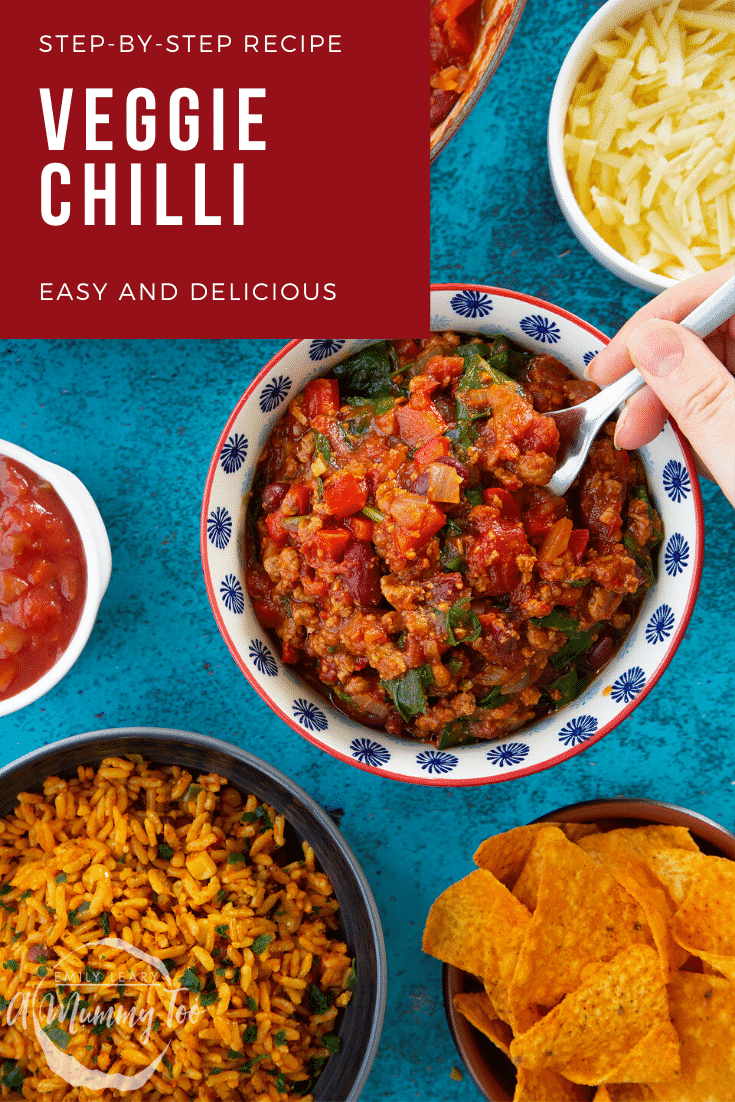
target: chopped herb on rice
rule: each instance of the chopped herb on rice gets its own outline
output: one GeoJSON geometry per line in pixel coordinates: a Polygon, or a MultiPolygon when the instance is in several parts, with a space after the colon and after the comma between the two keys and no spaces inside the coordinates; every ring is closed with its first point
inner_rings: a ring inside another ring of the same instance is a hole
{"type": "MultiPolygon", "coordinates": [[[[58,1048],[89,1053],[88,1066],[133,1075],[140,1071],[143,1039],[117,1029],[116,1008],[158,1011],[147,1026],[165,1053],[158,1069],[139,1093],[141,1102],[171,1096],[197,1097],[200,1080],[195,1073],[200,1066],[222,1102],[255,1102],[275,1089],[281,1100],[308,1097],[324,1064],[325,1054],[339,1051],[334,1021],[353,996],[354,964],[339,932],[337,903],[306,842],[301,860],[280,866],[273,857],[284,844],[284,817],[254,796],[243,797],[216,774],[193,777],[179,767],[153,768],[138,758],[110,758],[68,780],[50,776],[39,793],[21,793],[18,810],[0,821],[0,840],[9,872],[0,899],[17,890],[0,937],[0,1011],[7,1009],[12,993],[38,990],[54,1001],[43,1031],[58,1048]],[[131,955],[128,960],[98,942],[101,937],[126,938],[161,962],[171,977],[131,955]],[[180,1036],[181,1024],[169,1015],[170,990],[177,990],[176,1007],[202,1006],[196,1024],[187,1023],[188,1046],[165,1049],[180,1036]],[[85,946],[84,968],[75,981],[58,978],[64,957],[85,946]],[[32,927],[38,943],[31,953],[13,957],[12,944],[32,927]],[[200,1034],[215,1027],[221,1035],[220,1056],[200,1034]],[[88,986],[83,998],[74,981],[88,986]],[[241,1013],[260,1016],[242,1023],[241,1013]],[[268,1007],[275,1017],[268,1028],[268,1007]]],[[[31,1026],[23,1031],[24,1057],[0,1064],[1,1087],[50,1102],[63,1102],[68,1086],[39,1090],[39,1084],[53,1078],[31,1026]]],[[[6,1044],[7,1023],[0,1020],[0,1043],[6,1044]]]]}

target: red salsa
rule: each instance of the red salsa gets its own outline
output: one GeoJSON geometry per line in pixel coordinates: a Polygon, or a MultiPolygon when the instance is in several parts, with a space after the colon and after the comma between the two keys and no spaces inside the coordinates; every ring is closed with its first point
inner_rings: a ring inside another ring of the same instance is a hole
{"type": "Polygon", "coordinates": [[[559,436],[550,411],[578,403],[597,391],[593,383],[577,379],[554,356],[524,352],[506,339],[437,332],[428,338],[385,341],[369,346],[310,383],[290,403],[260,458],[248,509],[247,587],[260,623],[280,638],[283,656],[349,714],[368,724],[444,747],[500,737],[573,700],[613,656],[654,576],[654,555],[663,532],[638,457],[614,448],[612,422],[600,434],[577,481],[562,499],[546,489],[555,470],[559,436]]]}
{"type": "Polygon", "coordinates": [[[482,5],[480,0],[432,0],[430,8],[430,128],[434,129],[449,113],[459,98],[468,78],[469,61],[473,52],[480,22],[482,5]]]}
{"type": "Polygon", "coordinates": [[[68,646],[80,619],[86,591],[86,565],[80,535],[68,510],[54,489],[24,465],[0,456],[0,701],[11,697],[33,684],[52,667],[68,646]]]}

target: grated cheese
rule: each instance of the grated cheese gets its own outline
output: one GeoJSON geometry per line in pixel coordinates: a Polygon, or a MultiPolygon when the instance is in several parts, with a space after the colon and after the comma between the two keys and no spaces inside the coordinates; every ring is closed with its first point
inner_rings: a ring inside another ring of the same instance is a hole
{"type": "Polygon", "coordinates": [[[646,270],[680,279],[718,266],[735,253],[735,0],[712,0],[704,6],[693,0],[668,0],[618,28],[609,38],[596,44],[593,58],[574,89],[570,102],[564,148],[571,185],[582,210],[595,230],[615,249],[646,270]]]}

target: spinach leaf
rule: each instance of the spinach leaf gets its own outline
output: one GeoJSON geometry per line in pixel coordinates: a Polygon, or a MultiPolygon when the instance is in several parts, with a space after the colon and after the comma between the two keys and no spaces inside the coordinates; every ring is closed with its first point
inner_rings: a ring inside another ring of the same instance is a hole
{"type": "Polygon", "coordinates": [[[477,440],[478,432],[469,420],[460,420],[454,425],[449,427],[443,434],[450,442],[453,448],[460,456],[465,457],[468,449],[477,440]]]}
{"type": "Polygon", "coordinates": [[[582,630],[581,625],[569,613],[562,609],[556,608],[547,616],[540,618],[531,618],[531,622],[535,625],[560,631],[567,635],[567,642],[549,659],[555,669],[561,669],[580,654],[584,652],[594,641],[599,633],[600,625],[596,624],[587,631],[582,630]]]}
{"type": "Polygon", "coordinates": [[[0,1082],[10,1090],[19,1091],[21,1088],[25,1073],[22,1067],[18,1065],[16,1060],[11,1059],[4,1061],[0,1074],[0,1082]]]}
{"type": "Polygon", "coordinates": [[[642,500],[646,503],[653,532],[651,539],[647,542],[647,547],[652,547],[659,543],[663,538],[663,531],[659,517],[651,501],[645,485],[639,484],[630,488],[630,497],[642,500]]]}
{"type": "Polygon", "coordinates": [[[449,723],[443,728],[437,744],[437,749],[447,749],[455,746],[476,744],[480,740],[468,733],[469,719],[465,716],[457,718],[449,723]]]}
{"type": "Polygon", "coordinates": [[[380,684],[388,694],[406,723],[413,716],[425,713],[427,704],[426,690],[433,681],[430,665],[425,664],[418,668],[410,669],[401,677],[390,680],[381,679],[380,684]]]}
{"type": "Polygon", "coordinates": [[[462,397],[465,391],[478,389],[493,385],[500,385],[509,387],[520,396],[526,397],[526,393],[522,386],[489,363],[475,352],[465,359],[465,370],[457,385],[456,398],[457,420],[471,420],[488,415],[490,409],[482,410],[470,410],[466,405],[462,397]]]}
{"type": "Polygon", "coordinates": [[[479,708],[493,709],[498,707],[507,699],[502,692],[500,686],[494,686],[487,695],[480,699],[476,699],[476,707],[479,708]]]}
{"type": "Polygon", "coordinates": [[[635,541],[630,534],[625,534],[622,540],[623,545],[634,560],[636,564],[643,572],[645,576],[644,585],[649,586],[655,581],[655,574],[652,557],[646,547],[641,548],[635,541]]]}
{"type": "Polygon", "coordinates": [[[532,358],[532,353],[524,352],[518,348],[504,336],[497,336],[493,341],[490,352],[486,357],[490,366],[507,377],[517,379],[528,363],[532,358]]]}
{"type": "Polygon", "coordinates": [[[437,626],[444,630],[444,641],[448,642],[451,646],[474,641],[480,637],[482,630],[480,620],[469,604],[470,597],[466,597],[446,611],[440,609],[436,614],[437,626]],[[462,636],[458,639],[454,631],[461,628],[462,636]]]}
{"type": "Polygon", "coordinates": [[[395,368],[387,341],[382,341],[366,348],[334,367],[333,372],[340,385],[340,394],[349,395],[359,395],[371,398],[392,394],[391,374],[395,368]]]}
{"type": "Polygon", "coordinates": [[[580,678],[576,669],[572,667],[567,673],[561,676],[546,686],[544,691],[549,697],[554,708],[560,708],[574,700],[581,692],[585,684],[585,680],[580,678]],[[551,697],[552,691],[558,692],[562,695],[558,700],[551,697]]]}
{"type": "Polygon", "coordinates": [[[325,464],[329,465],[332,459],[331,446],[326,434],[314,431],[315,441],[314,456],[322,458],[325,464]]]}

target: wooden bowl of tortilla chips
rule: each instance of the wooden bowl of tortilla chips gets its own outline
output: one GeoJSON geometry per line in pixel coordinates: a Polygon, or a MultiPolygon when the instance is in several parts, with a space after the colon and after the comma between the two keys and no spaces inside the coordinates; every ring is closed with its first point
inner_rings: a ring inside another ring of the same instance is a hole
{"type": "Polygon", "coordinates": [[[702,1102],[735,1098],[735,834],[699,814],[658,801],[614,799],[574,805],[482,842],[473,857],[479,868],[441,894],[430,910],[424,934],[424,950],[444,962],[444,997],[449,1026],[465,1066],[489,1102],[702,1102]]]}

